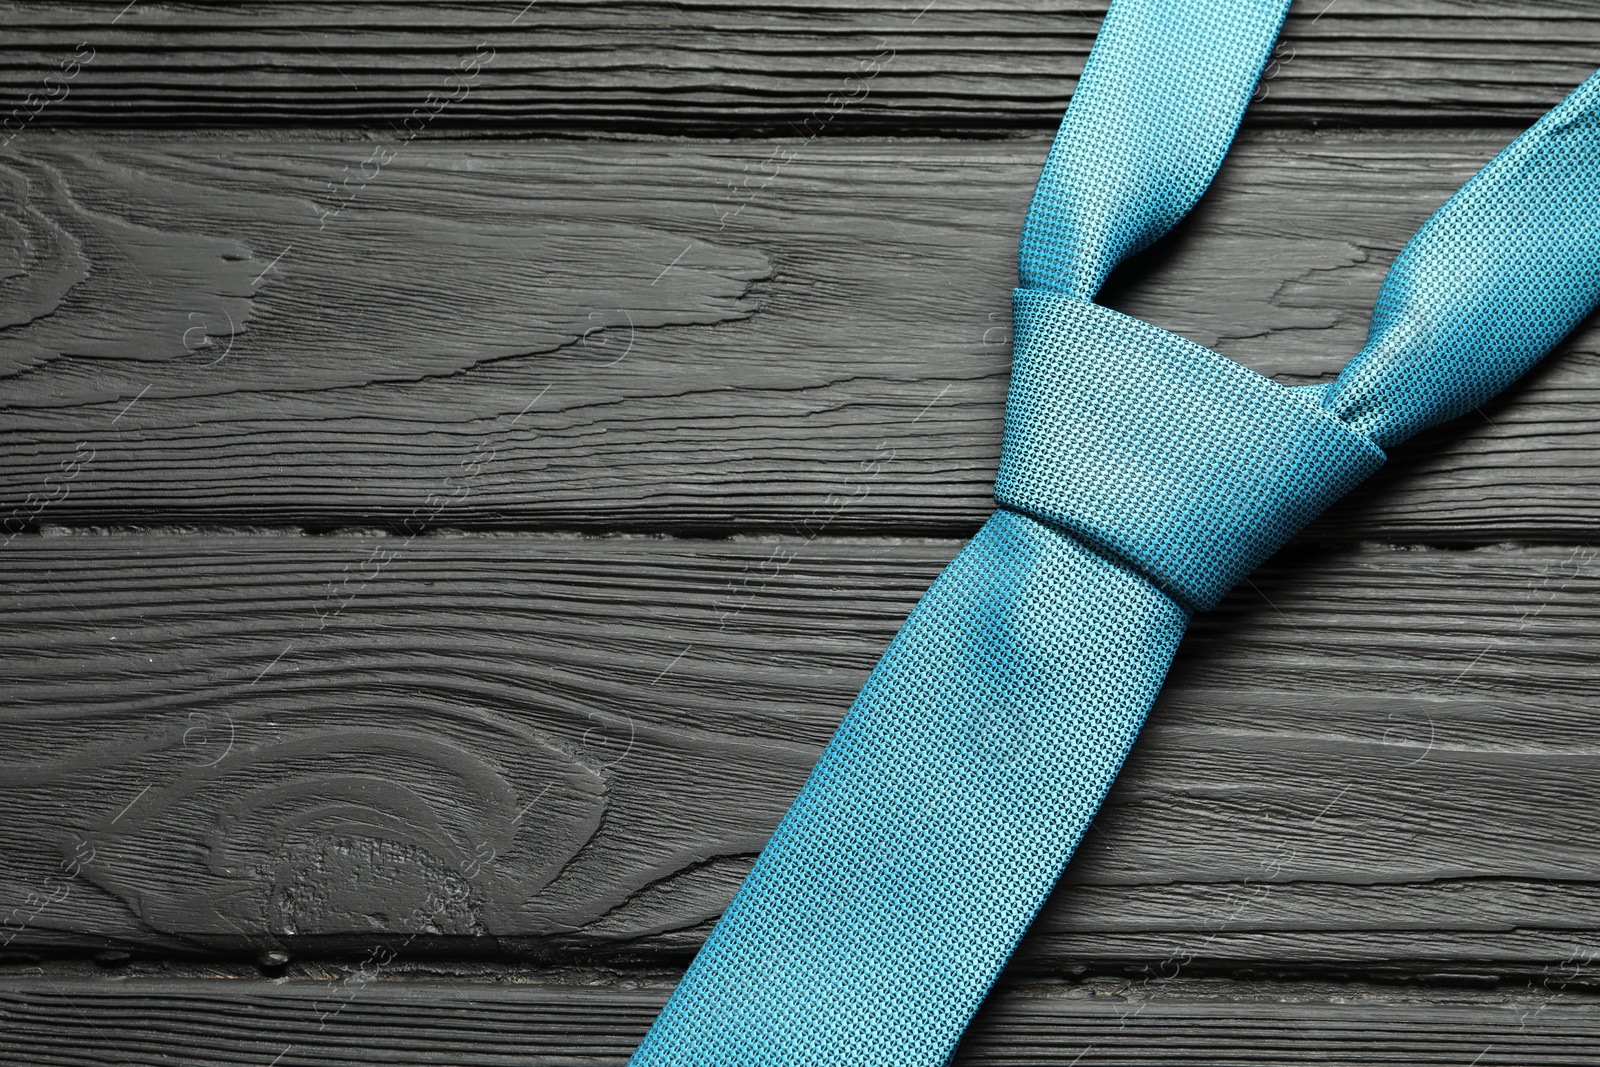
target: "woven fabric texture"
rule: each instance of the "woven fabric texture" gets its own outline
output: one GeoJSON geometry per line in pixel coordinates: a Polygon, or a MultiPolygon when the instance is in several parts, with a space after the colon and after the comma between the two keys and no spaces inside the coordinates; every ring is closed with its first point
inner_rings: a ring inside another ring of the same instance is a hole
{"type": "Polygon", "coordinates": [[[1379,293],[1365,348],[1322,395],[1328,409],[1384,449],[1422,430],[1468,413],[1513,383],[1591,311],[1600,295],[1600,74],[1595,74],[1508,146],[1457,192],[1419,230],[1394,262],[1379,293]]]}
{"type": "Polygon", "coordinates": [[[929,1067],[942,1063],[1080,840],[1153,702],[1188,617],[1148,582],[1046,525],[1008,511],[998,511],[928,590],[877,665],[804,787],[680,986],[634,1062],[686,1065],[885,1065],[929,1067]]]}
{"type": "Polygon", "coordinates": [[[1024,230],[1015,310],[1017,350],[996,512],[923,597],[887,650],[759,859],[630,1063],[634,1067],[933,1067],[944,1062],[1092,821],[1154,700],[1192,609],[1207,607],[1249,568],[1379,463],[1388,445],[1485,399],[1533,361],[1595,304],[1596,219],[1600,214],[1592,81],[1510,148],[1421,229],[1386,283],[1367,349],[1334,384],[1286,389],[1178,336],[1089,303],[1118,261],[1165,233],[1193,205],[1216,172],[1278,30],[1287,2],[1114,0],[1045,166],[1024,230]]]}
{"type": "Polygon", "coordinates": [[[995,498],[1000,504],[1063,526],[1088,544],[1131,565],[1191,610],[1207,610],[1291,536],[1384,463],[1384,453],[1302,391],[1288,388],[1169,331],[1064,293],[1020,287],[1014,295],[1013,364],[995,498]]]}
{"type": "Polygon", "coordinates": [[[1109,9],[1048,156],[1025,221],[1019,258],[1021,284],[1092,299],[1118,262],[1152,244],[1190,211],[1217,173],[1289,8],[1286,0],[1118,0],[1109,9]]]}

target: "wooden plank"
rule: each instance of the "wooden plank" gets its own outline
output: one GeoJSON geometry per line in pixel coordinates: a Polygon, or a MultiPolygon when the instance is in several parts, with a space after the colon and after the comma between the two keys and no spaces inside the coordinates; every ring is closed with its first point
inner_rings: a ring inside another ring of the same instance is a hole
{"type": "MultiPolygon", "coordinates": [[[[5,3],[0,8],[9,43],[0,63],[0,114],[11,113],[13,128],[68,124],[180,124],[202,127],[322,123],[388,130],[408,121],[430,134],[488,128],[523,133],[611,130],[712,134],[788,134],[791,128],[841,133],[933,131],[985,137],[1056,126],[1104,13],[1104,3],[949,0],[930,6],[814,0],[731,5],[705,0],[660,4],[629,2],[376,3],[266,2],[207,6],[107,3],[5,3]]],[[[1253,122],[1435,125],[1500,120],[1529,123],[1594,70],[1600,15],[1584,0],[1307,0],[1291,9],[1279,56],[1250,115],[1253,122]]]]}
{"type": "MultiPolygon", "coordinates": [[[[4,584],[6,756],[1,760],[0,901],[10,951],[101,943],[219,953],[423,941],[455,954],[682,960],[723,907],[901,617],[958,545],[948,541],[601,538],[512,536],[80,536],[16,539],[4,584]]],[[[1600,573],[1592,548],[1364,549],[1307,552],[1281,560],[1195,625],[1139,748],[1025,952],[1028,966],[1052,971],[1080,963],[1386,970],[1587,968],[1600,949],[1591,918],[1599,891],[1592,797],[1600,783],[1594,632],[1600,573]]]]}
{"type": "MultiPolygon", "coordinates": [[[[3,161],[7,323],[0,336],[6,403],[0,415],[0,516],[8,533],[42,524],[400,525],[610,531],[969,534],[988,512],[1009,354],[1007,331],[1016,237],[1046,144],[931,142],[414,144],[388,161],[373,144],[38,136],[3,161]]],[[[1244,139],[1194,219],[1113,282],[1106,299],[1289,382],[1325,379],[1357,351],[1386,265],[1421,221],[1506,141],[1506,133],[1258,133],[1244,139]]],[[[1589,540],[1600,512],[1600,327],[1590,324],[1506,399],[1397,451],[1390,471],[1328,519],[1315,536],[1428,541],[1589,540]]]]}
{"type": "MultiPolygon", "coordinates": [[[[220,1065],[449,1064],[460,1066],[623,1064],[670,991],[662,982],[632,988],[596,981],[572,987],[523,983],[363,980],[359,972],[336,980],[293,980],[25,977],[0,979],[0,1048],[10,1060],[48,1067],[195,1062],[220,1065]]],[[[1576,1067],[1591,1064],[1600,1033],[1600,1014],[1592,998],[1574,994],[1441,991],[1426,999],[1416,993],[1365,988],[1293,987],[1277,998],[1247,983],[1075,984],[999,991],[985,1006],[952,1063],[1007,1065],[1053,1063],[1078,1065],[1175,1064],[1199,1067],[1309,1062],[1366,1067],[1472,1063],[1477,1067],[1576,1067]]]]}

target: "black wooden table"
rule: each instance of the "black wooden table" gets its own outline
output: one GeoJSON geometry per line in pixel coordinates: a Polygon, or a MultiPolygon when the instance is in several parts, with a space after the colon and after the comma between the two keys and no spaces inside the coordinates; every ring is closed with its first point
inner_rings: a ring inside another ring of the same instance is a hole
{"type": "MultiPolygon", "coordinates": [[[[0,405],[5,747],[0,766],[0,1062],[22,1064],[621,1064],[718,915],[909,605],[986,515],[999,444],[1016,242],[1027,198],[1104,6],[972,0],[861,2],[115,3],[0,3],[0,405]]],[[[1137,750],[1091,835],[957,1058],[969,1064],[1592,1064],[1600,1062],[1600,635],[1600,328],[1588,324],[1500,401],[1400,448],[1389,468],[1195,625],[1137,750]]],[[[1600,64],[1600,5],[1590,0],[1317,0],[1296,6],[1228,164],[1191,220],[1116,277],[1105,299],[1290,384],[1326,380],[1360,348],[1377,286],[1402,243],[1453,189],[1600,64]]]]}

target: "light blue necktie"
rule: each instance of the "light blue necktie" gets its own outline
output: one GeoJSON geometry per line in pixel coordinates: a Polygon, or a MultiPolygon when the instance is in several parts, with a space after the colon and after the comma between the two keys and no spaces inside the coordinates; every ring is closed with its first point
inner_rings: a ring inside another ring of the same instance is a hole
{"type": "Polygon", "coordinates": [[[1600,286],[1600,73],[1485,166],[1423,226],[1394,263],[1378,299],[1366,347],[1331,384],[1288,389],[1180,336],[1091,302],[1113,267],[1169,230],[1196,202],[1218,169],[1286,12],[1287,0],[1115,0],[1044,167],[1024,230],[1014,303],[1014,357],[994,515],[939,577],[898,632],[763,853],[631,1062],[634,1067],[929,1067],[943,1063],[1086,831],[1154,700],[1191,613],[1205,610],[1309,521],[1379,467],[1395,442],[1475,408],[1523,373],[1595,306],[1600,286]]]}

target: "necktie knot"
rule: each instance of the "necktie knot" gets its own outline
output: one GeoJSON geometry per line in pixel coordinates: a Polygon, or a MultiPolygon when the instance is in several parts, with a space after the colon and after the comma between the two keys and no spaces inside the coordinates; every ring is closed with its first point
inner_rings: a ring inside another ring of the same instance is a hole
{"type": "Polygon", "coordinates": [[[1141,573],[1189,611],[1204,611],[1324,509],[1376,470],[1386,460],[1383,451],[1322,406],[1315,392],[1285,387],[1177,334],[1065,293],[1022,287],[1013,294],[1013,365],[995,498],[1001,505],[1064,528],[1088,545],[1141,573]]]}
{"type": "Polygon", "coordinates": [[[1397,258],[1380,292],[1366,347],[1332,383],[1312,388],[1287,388],[1184,338],[1091,302],[1120,259],[1148,245],[1184,215],[1216,172],[1282,13],[1282,5],[1143,2],[1117,5],[1067,112],[1034,196],[1018,256],[1022,283],[1013,300],[1014,359],[995,497],[1000,505],[1063,528],[1092,548],[1143,575],[1189,611],[1204,610],[1385,461],[1385,451],[1419,431],[1469,412],[1521,376],[1600,301],[1600,218],[1592,176],[1600,167],[1600,74],[1596,74],[1489,163],[1428,220],[1397,258]],[[1194,29],[1209,19],[1227,22],[1238,16],[1229,49],[1185,42],[1225,40],[1194,29]],[[1186,78],[1206,88],[1163,109],[1153,105],[1186,78]]]}

